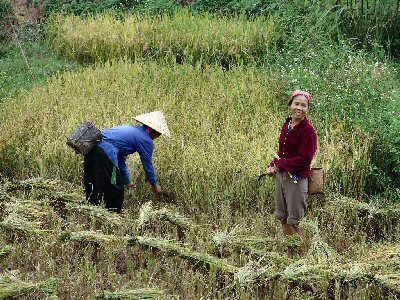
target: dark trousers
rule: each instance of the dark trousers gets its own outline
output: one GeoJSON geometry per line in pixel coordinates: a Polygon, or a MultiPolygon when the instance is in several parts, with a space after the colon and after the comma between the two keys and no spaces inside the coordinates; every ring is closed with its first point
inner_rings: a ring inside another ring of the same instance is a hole
{"type": "Polygon", "coordinates": [[[111,184],[111,178],[113,170],[113,164],[102,149],[96,145],[84,158],[84,183],[87,201],[94,205],[100,205],[104,201],[106,208],[112,211],[120,212],[121,211],[124,198],[124,185],[122,184],[120,171],[116,168],[116,184],[111,184]]]}

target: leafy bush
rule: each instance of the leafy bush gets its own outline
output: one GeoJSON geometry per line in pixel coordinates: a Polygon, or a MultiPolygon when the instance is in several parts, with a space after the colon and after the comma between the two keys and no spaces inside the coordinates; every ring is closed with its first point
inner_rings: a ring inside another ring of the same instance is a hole
{"type": "Polygon", "coordinates": [[[396,57],[400,58],[400,30],[400,15],[399,6],[400,2],[397,0],[373,1],[361,0],[354,3],[351,1],[338,1],[340,5],[344,8],[342,18],[341,29],[348,37],[356,39],[356,42],[362,47],[368,47],[371,45],[378,43],[383,45],[396,57]]]}
{"type": "Polygon", "coordinates": [[[9,31],[11,18],[10,15],[11,7],[11,3],[7,0],[0,0],[0,57],[4,55],[6,51],[6,48],[4,44],[9,40],[10,36],[10,29],[9,31]]]}
{"type": "Polygon", "coordinates": [[[135,13],[152,15],[167,14],[172,14],[177,11],[179,7],[174,0],[143,0],[137,5],[133,6],[130,8],[130,12],[135,13]]]}
{"type": "Polygon", "coordinates": [[[1,20],[7,17],[11,9],[11,3],[7,0],[0,0],[0,20],[1,20]]]}
{"type": "Polygon", "coordinates": [[[37,0],[43,4],[47,17],[52,14],[61,12],[69,14],[70,13],[77,15],[90,15],[107,12],[112,13],[119,16],[123,16],[127,13],[151,14],[170,13],[174,12],[178,6],[174,0],[104,0],[106,1],[92,0],[87,1],[79,0],[37,0]]]}

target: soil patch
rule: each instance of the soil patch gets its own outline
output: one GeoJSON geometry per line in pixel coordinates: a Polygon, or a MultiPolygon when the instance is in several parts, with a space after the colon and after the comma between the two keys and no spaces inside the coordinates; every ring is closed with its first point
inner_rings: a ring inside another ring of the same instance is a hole
{"type": "Polygon", "coordinates": [[[39,7],[35,6],[32,0],[11,0],[12,12],[12,13],[17,21],[20,25],[33,24],[38,23],[41,19],[43,16],[43,9],[39,7]]]}

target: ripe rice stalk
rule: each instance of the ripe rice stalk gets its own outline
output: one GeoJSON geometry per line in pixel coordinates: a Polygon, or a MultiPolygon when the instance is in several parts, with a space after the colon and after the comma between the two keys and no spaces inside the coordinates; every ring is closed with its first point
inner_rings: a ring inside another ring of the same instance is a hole
{"type": "Polygon", "coordinates": [[[285,280],[290,281],[306,283],[312,283],[319,282],[324,284],[337,277],[340,271],[340,266],[336,265],[318,264],[312,261],[305,259],[301,259],[287,266],[283,272],[281,272],[280,277],[285,280]]]}
{"type": "Polygon", "coordinates": [[[56,201],[59,202],[67,202],[80,203],[84,203],[85,199],[85,198],[82,194],[74,193],[55,192],[52,192],[48,195],[56,201]]]}
{"type": "Polygon", "coordinates": [[[42,224],[42,222],[36,221],[28,221],[25,217],[20,215],[16,213],[10,213],[10,214],[6,216],[4,220],[0,223],[0,228],[2,228],[8,230],[12,232],[16,231],[29,233],[30,234],[41,234],[49,232],[49,230],[44,230],[40,229],[42,224]]]}
{"type": "Polygon", "coordinates": [[[285,239],[282,244],[283,248],[290,248],[294,251],[297,251],[301,247],[303,242],[300,236],[301,235],[295,234],[294,235],[288,236],[285,237],[285,239]]]}
{"type": "Polygon", "coordinates": [[[271,252],[267,255],[258,261],[254,261],[250,260],[245,266],[238,269],[234,276],[234,282],[231,284],[238,284],[244,286],[255,282],[257,279],[262,278],[267,281],[275,278],[279,276],[279,272],[287,265],[289,260],[276,253],[271,252]]]}
{"type": "Polygon", "coordinates": [[[5,205],[5,207],[4,211],[7,213],[14,213],[25,217],[29,219],[33,219],[34,220],[42,218],[48,215],[48,207],[46,207],[46,203],[42,201],[32,200],[27,200],[21,199],[18,201],[10,202],[5,205]]]}
{"type": "Polygon", "coordinates": [[[82,18],[75,16],[56,16],[48,29],[48,40],[57,53],[82,61],[89,61],[94,62],[125,58],[133,60],[140,58],[152,58],[160,61],[210,64],[217,63],[226,66],[262,61],[268,56],[274,33],[274,23],[272,19],[260,18],[249,21],[242,17],[230,18],[217,17],[207,14],[196,16],[182,9],[172,16],[166,15],[159,17],[137,16],[126,16],[123,21],[107,14],[100,16],[82,18]]]}
{"type": "Polygon", "coordinates": [[[51,295],[43,299],[46,300],[60,300],[62,299],[55,295],[51,295]]]}
{"type": "Polygon", "coordinates": [[[137,228],[140,228],[144,226],[149,222],[154,210],[152,206],[152,204],[150,201],[145,203],[140,207],[139,214],[139,216],[137,220],[136,219],[137,228]]]}
{"type": "Polygon", "coordinates": [[[122,290],[114,292],[108,291],[103,291],[97,294],[96,293],[95,299],[102,299],[107,300],[118,299],[122,300],[123,299],[135,300],[150,299],[155,299],[159,300],[166,299],[166,297],[163,291],[158,289],[150,288],[141,288],[143,289],[126,290],[122,290]]]}
{"type": "Polygon", "coordinates": [[[365,232],[370,236],[376,239],[389,238],[394,238],[398,237],[399,233],[400,206],[395,204],[380,206],[376,204],[361,202],[357,200],[345,197],[333,196],[333,199],[330,199],[323,208],[317,210],[317,215],[319,215],[321,219],[330,222],[339,215],[343,216],[341,222],[343,222],[344,226],[356,228],[361,231],[365,232]]]}
{"type": "Polygon", "coordinates": [[[0,260],[4,259],[6,257],[12,252],[13,248],[11,245],[6,245],[0,248],[0,260]]]}
{"type": "Polygon", "coordinates": [[[318,235],[312,238],[311,246],[310,247],[306,255],[307,259],[314,261],[318,264],[331,264],[329,263],[335,264],[338,260],[339,257],[336,251],[331,247],[318,235]]]}
{"type": "Polygon", "coordinates": [[[25,282],[19,279],[15,276],[10,273],[0,275],[0,299],[11,299],[27,295],[39,293],[52,294],[56,292],[58,287],[59,281],[55,278],[50,278],[44,281],[36,283],[29,282],[25,282]]]}
{"type": "Polygon", "coordinates": [[[11,195],[4,189],[0,189],[0,203],[3,202],[7,203],[10,202],[15,202],[19,201],[19,199],[11,195]]]}
{"type": "Polygon", "coordinates": [[[166,208],[164,208],[154,211],[153,216],[155,218],[161,220],[167,221],[172,224],[180,228],[185,229],[194,229],[199,226],[198,225],[193,223],[190,219],[176,212],[170,210],[166,208]]]}
{"type": "Polygon", "coordinates": [[[316,236],[320,236],[321,234],[319,226],[318,221],[317,219],[313,219],[306,217],[302,219],[300,224],[299,226],[305,230],[306,234],[306,236],[310,236],[312,237],[316,236]]]}
{"type": "Polygon", "coordinates": [[[29,178],[29,179],[17,181],[9,181],[4,184],[4,189],[9,192],[11,191],[20,190],[45,189],[48,190],[59,190],[59,187],[64,185],[61,181],[57,180],[46,179],[40,178],[29,178]]]}
{"type": "Polygon", "coordinates": [[[375,279],[379,285],[380,285],[389,290],[395,293],[397,293],[398,296],[400,296],[400,273],[394,273],[396,274],[391,274],[375,275],[375,279]]]}
{"type": "Polygon", "coordinates": [[[400,244],[396,243],[397,244],[383,244],[369,247],[369,252],[359,257],[356,258],[359,263],[370,265],[374,267],[374,271],[378,271],[382,274],[399,273],[400,271],[400,244]]]}
{"type": "Polygon", "coordinates": [[[372,282],[374,278],[374,274],[375,270],[374,266],[368,263],[364,263],[354,262],[348,265],[343,265],[341,270],[340,271],[340,276],[344,281],[351,282],[358,282],[362,281],[367,282],[372,282]]]}
{"type": "MultiPolygon", "coordinates": [[[[23,191],[41,190],[44,194],[50,196],[56,200],[66,202],[84,202],[84,195],[73,192],[71,192],[77,189],[77,187],[70,183],[64,181],[52,179],[34,178],[29,178],[31,179],[8,181],[10,180],[5,181],[0,190],[0,195],[4,193],[9,194],[22,190],[23,191]]],[[[38,200],[42,200],[41,196],[38,200]]],[[[30,193],[30,197],[32,196],[30,193]]]]}
{"type": "Polygon", "coordinates": [[[148,237],[136,236],[128,242],[131,246],[137,243],[143,246],[150,248],[154,248],[171,255],[175,255],[193,262],[197,265],[203,265],[209,268],[220,271],[224,273],[231,274],[235,273],[237,269],[236,267],[229,264],[226,260],[215,257],[210,255],[206,253],[202,253],[193,251],[173,241],[155,238],[148,237]]]}
{"type": "Polygon", "coordinates": [[[67,207],[68,210],[76,212],[95,220],[100,222],[103,223],[111,224],[116,226],[120,226],[124,224],[123,219],[120,215],[114,212],[109,211],[106,209],[102,207],[92,205],[88,205],[71,203],[67,203],[66,207],[67,207]]]}
{"type": "Polygon", "coordinates": [[[231,231],[227,231],[229,230],[227,229],[222,232],[217,232],[213,235],[212,239],[214,243],[215,243],[217,247],[221,247],[228,243],[229,243],[230,240],[236,237],[241,230],[242,230],[239,225],[236,225],[231,231]]]}
{"type": "Polygon", "coordinates": [[[151,202],[147,202],[142,205],[139,212],[139,216],[136,222],[139,229],[143,227],[152,220],[162,220],[167,221],[172,224],[182,229],[195,229],[198,225],[193,223],[190,219],[176,212],[172,211],[165,207],[160,209],[153,209],[151,202]]]}
{"type": "Polygon", "coordinates": [[[72,193],[61,191],[57,191],[57,186],[61,182],[57,180],[44,180],[38,179],[11,182],[7,181],[4,188],[0,190],[0,203],[4,202],[4,212],[15,212],[28,217],[29,218],[40,218],[48,215],[49,209],[47,203],[54,208],[64,207],[66,202],[80,203],[84,202],[84,197],[82,194],[72,193]],[[28,194],[22,194],[23,198],[19,198],[12,195],[21,189],[23,190],[27,189],[31,192],[28,194]],[[54,184],[54,190],[48,189],[53,187],[54,184]]]}
{"type": "MultiPolygon", "coordinates": [[[[165,66],[154,63],[130,63],[121,61],[101,66],[92,66],[78,72],[68,72],[50,80],[47,85],[39,87],[21,101],[4,103],[4,121],[0,123],[0,149],[3,157],[0,161],[2,172],[11,168],[7,163],[12,162],[16,178],[22,178],[26,171],[36,176],[60,178],[78,183],[82,167],[81,162],[65,144],[65,134],[72,131],[80,121],[89,118],[101,128],[105,128],[122,123],[129,124],[133,121],[127,117],[157,107],[164,110],[170,121],[171,129],[176,135],[172,141],[157,140],[157,150],[163,155],[158,155],[155,164],[160,178],[165,178],[165,185],[171,192],[187,202],[188,214],[197,208],[215,218],[219,203],[228,203],[231,195],[244,203],[250,203],[254,197],[266,196],[274,188],[269,185],[263,187],[248,179],[257,174],[260,161],[273,156],[274,150],[264,144],[275,143],[275,135],[270,132],[279,133],[278,104],[275,98],[265,95],[274,95],[273,88],[277,83],[260,70],[238,67],[225,72],[219,67],[212,67],[207,73],[188,65],[165,66]],[[226,185],[234,180],[240,183],[227,194],[226,185]],[[212,157],[201,144],[208,140],[208,147],[214,152],[212,157]],[[119,100],[111,105],[108,100],[113,97],[119,100]],[[81,114],[90,106],[90,115],[81,114]],[[266,115],[270,116],[265,123],[259,123],[266,115]],[[179,130],[180,125],[188,129],[184,133],[179,130]],[[24,128],[30,128],[30,134],[26,136],[24,128]],[[41,169],[35,168],[38,163],[43,164],[41,169]],[[16,152],[5,150],[16,147],[16,152]],[[56,112],[50,108],[55,106],[59,108],[56,112]],[[104,113],[113,110],[112,116],[104,113]],[[16,129],[11,133],[7,128],[12,128],[16,129]],[[21,120],[15,125],[14,119],[21,120]],[[58,126],[63,119],[63,127],[58,126]],[[193,132],[188,140],[188,132],[193,132]],[[242,153],[249,153],[244,158],[242,153]],[[236,131],[229,129],[238,127],[236,131]],[[119,79],[114,82],[111,78],[119,79]]],[[[145,200],[145,189],[138,186],[134,196],[145,200]]],[[[142,185],[143,171],[135,164],[134,169],[139,173],[138,184],[142,185]]],[[[128,158],[128,166],[134,163],[134,155],[128,158]]],[[[222,214],[231,214],[227,211],[219,209],[222,214]]]]}
{"type": "Polygon", "coordinates": [[[126,238],[122,237],[118,237],[113,235],[106,235],[104,234],[100,231],[87,231],[71,232],[67,231],[61,233],[59,238],[63,241],[76,241],[84,243],[95,243],[99,244],[116,242],[121,240],[126,238]]]}
{"type": "Polygon", "coordinates": [[[226,230],[221,232],[217,232],[213,235],[212,240],[218,248],[220,252],[244,251],[250,254],[261,256],[265,255],[269,252],[276,248],[276,242],[275,240],[262,237],[252,236],[247,233],[237,224],[231,231],[226,230]]]}

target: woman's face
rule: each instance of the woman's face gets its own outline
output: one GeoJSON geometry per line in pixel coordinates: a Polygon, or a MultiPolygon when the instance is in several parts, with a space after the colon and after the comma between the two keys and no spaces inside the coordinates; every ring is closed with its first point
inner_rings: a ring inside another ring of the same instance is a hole
{"type": "Polygon", "coordinates": [[[304,119],[308,111],[308,101],[306,97],[302,95],[297,95],[299,96],[294,97],[292,102],[290,106],[290,110],[292,114],[292,119],[299,121],[304,119]]]}

